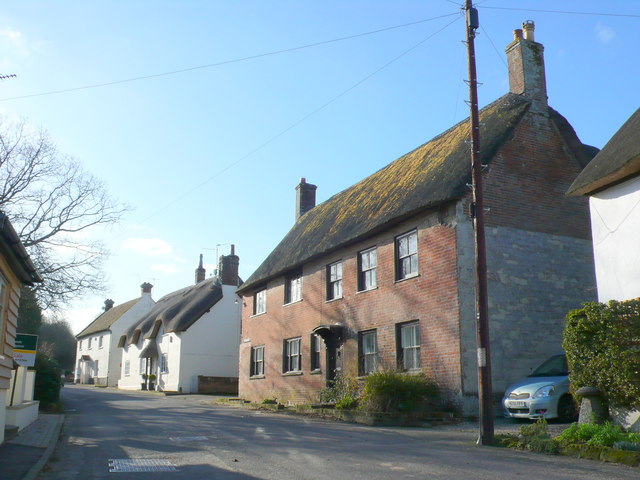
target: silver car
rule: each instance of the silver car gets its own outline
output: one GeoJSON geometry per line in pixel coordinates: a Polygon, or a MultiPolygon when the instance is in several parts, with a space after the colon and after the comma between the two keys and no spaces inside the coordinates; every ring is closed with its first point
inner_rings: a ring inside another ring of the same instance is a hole
{"type": "Polygon", "coordinates": [[[551,357],[538,367],[526,378],[512,385],[506,390],[503,402],[504,415],[507,417],[529,419],[537,419],[541,417],[552,419],[556,418],[562,421],[573,421],[577,416],[577,408],[569,390],[568,366],[565,354],[560,354],[551,357]]]}

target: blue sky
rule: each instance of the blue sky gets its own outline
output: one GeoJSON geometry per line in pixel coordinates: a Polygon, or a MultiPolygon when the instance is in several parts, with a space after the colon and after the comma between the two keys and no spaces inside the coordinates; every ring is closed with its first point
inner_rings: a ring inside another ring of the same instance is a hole
{"type": "MultiPolygon", "coordinates": [[[[230,243],[235,243],[243,278],[247,278],[294,223],[295,187],[301,177],[316,185],[319,203],[468,117],[463,17],[458,2],[449,0],[339,1],[53,1],[26,1],[5,3],[0,11],[0,73],[18,76],[0,82],[0,110],[6,122],[21,118],[47,130],[61,152],[73,156],[105,184],[114,197],[134,207],[117,228],[96,232],[112,252],[104,270],[109,288],[103,295],[87,296],[70,307],[65,316],[77,332],[98,315],[106,297],[122,303],[138,296],[142,281],[154,283],[154,299],[192,283],[200,252],[211,274],[216,254],[228,253],[230,243]],[[405,26],[339,41],[324,42],[401,25],[405,26]],[[121,82],[96,88],[75,88],[114,82],[121,82]],[[152,75],[187,69],[191,70],[168,75],[152,75]],[[128,83],[120,80],[154,76],[128,83]]],[[[481,106],[509,91],[504,49],[524,20],[536,21],[536,40],[544,45],[549,103],[570,121],[582,141],[600,148],[639,105],[637,35],[640,18],[640,2],[479,0],[481,30],[476,42],[481,106]],[[538,10],[584,12],[590,15],[544,12],[538,10]]]]}

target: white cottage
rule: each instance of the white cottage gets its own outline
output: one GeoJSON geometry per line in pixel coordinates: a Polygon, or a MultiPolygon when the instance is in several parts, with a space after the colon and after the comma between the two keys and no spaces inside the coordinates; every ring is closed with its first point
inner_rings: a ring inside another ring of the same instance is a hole
{"type": "Polygon", "coordinates": [[[120,338],[119,346],[123,350],[121,378],[118,384],[118,388],[131,390],[152,389],[168,392],[195,393],[237,393],[239,343],[241,322],[241,307],[236,291],[241,282],[238,275],[239,258],[232,247],[230,255],[220,257],[218,273],[207,280],[200,255],[200,266],[196,270],[196,284],[174,292],[160,299],[152,310],[120,338]]]}
{"type": "Polygon", "coordinates": [[[589,195],[591,223],[598,295],[599,301],[604,302],[611,300],[621,301],[640,297],[640,250],[638,246],[640,235],[640,109],[638,109],[616,133],[598,154],[591,161],[576,179],[568,191],[569,195],[589,195]]]}
{"type": "Polygon", "coordinates": [[[116,387],[120,377],[122,352],[117,346],[117,340],[144,315],[148,313],[155,303],[151,296],[152,285],[144,282],[141,286],[142,291],[140,297],[119,305],[115,306],[113,300],[109,299],[105,301],[104,312],[101,314],[76,336],[77,342],[76,367],[74,379],[75,383],[104,385],[116,387]]]}

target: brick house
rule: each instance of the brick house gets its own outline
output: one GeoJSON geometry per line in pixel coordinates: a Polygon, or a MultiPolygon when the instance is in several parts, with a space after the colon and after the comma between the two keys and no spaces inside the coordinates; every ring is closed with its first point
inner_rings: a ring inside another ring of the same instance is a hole
{"type": "MultiPolygon", "coordinates": [[[[240,396],[255,401],[274,397],[283,402],[304,403],[317,401],[319,392],[338,371],[360,377],[380,368],[422,372],[434,378],[456,398],[467,413],[477,409],[474,243],[469,208],[470,159],[468,121],[464,121],[315,207],[315,187],[303,179],[297,187],[296,224],[237,292],[243,296],[242,342],[240,348],[240,396]]],[[[481,144],[485,186],[486,226],[493,377],[495,396],[547,356],[560,350],[564,315],[595,295],[587,201],[581,198],[568,198],[564,194],[571,182],[598,150],[582,144],[566,119],[548,106],[542,45],[533,40],[533,22],[514,32],[515,40],[507,46],[510,92],[481,110],[481,144]]]]}
{"type": "MultiPolygon", "coordinates": [[[[7,418],[7,410],[10,404],[9,392],[14,364],[13,358],[14,342],[16,334],[19,303],[22,285],[31,285],[42,281],[14,228],[6,215],[0,211],[0,444],[4,441],[7,418]]],[[[37,415],[37,404],[35,408],[37,415]]]]}
{"type": "Polygon", "coordinates": [[[596,277],[599,301],[604,302],[611,300],[626,300],[640,297],[640,256],[638,252],[638,240],[640,236],[640,211],[637,207],[640,202],[640,108],[632,115],[574,181],[568,192],[571,195],[585,195],[589,197],[596,277]]]}

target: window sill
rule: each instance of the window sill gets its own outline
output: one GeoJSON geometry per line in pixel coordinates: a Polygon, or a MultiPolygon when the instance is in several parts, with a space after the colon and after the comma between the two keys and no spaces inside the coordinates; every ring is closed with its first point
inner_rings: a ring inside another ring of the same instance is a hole
{"type": "Polygon", "coordinates": [[[281,375],[284,376],[299,376],[303,375],[303,372],[301,371],[293,371],[289,372],[285,372],[281,375]]]}
{"type": "Polygon", "coordinates": [[[325,303],[329,303],[341,300],[343,299],[343,297],[339,297],[337,298],[329,299],[325,300],[325,303]]]}
{"type": "Polygon", "coordinates": [[[356,291],[356,294],[364,293],[376,290],[380,287],[377,286],[375,287],[374,287],[367,289],[360,290],[356,291]]]}
{"type": "Polygon", "coordinates": [[[394,283],[398,283],[413,279],[418,277],[421,275],[418,273],[414,274],[413,274],[404,278],[395,280],[394,283]]]}
{"type": "Polygon", "coordinates": [[[264,379],[266,378],[265,375],[254,375],[249,377],[249,380],[253,380],[264,379]]]}
{"type": "Polygon", "coordinates": [[[288,303],[284,303],[283,306],[287,306],[292,305],[299,303],[303,301],[303,299],[298,299],[300,300],[296,300],[288,303]]]}
{"type": "Polygon", "coordinates": [[[317,375],[322,374],[322,370],[320,369],[315,369],[310,372],[310,375],[317,375]]]}
{"type": "Polygon", "coordinates": [[[249,317],[251,318],[258,317],[264,315],[266,315],[267,311],[255,314],[253,314],[249,317]]]}

